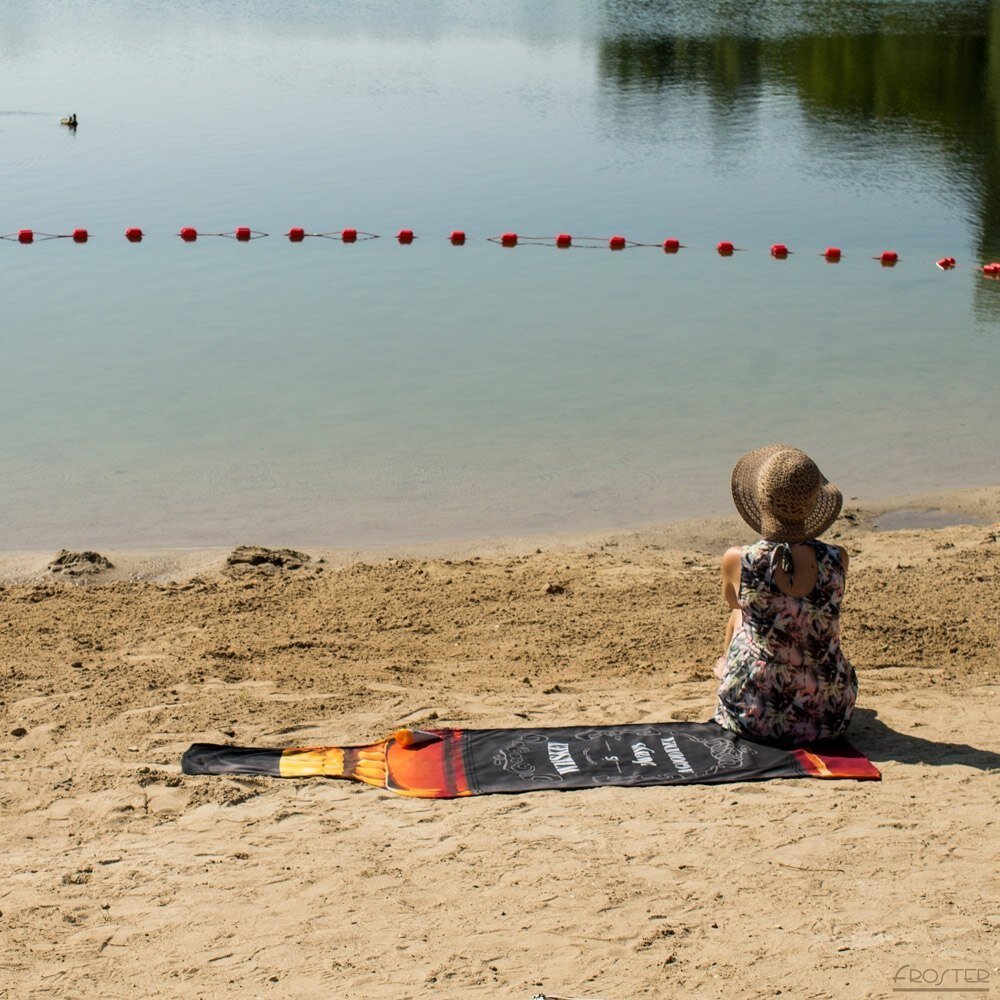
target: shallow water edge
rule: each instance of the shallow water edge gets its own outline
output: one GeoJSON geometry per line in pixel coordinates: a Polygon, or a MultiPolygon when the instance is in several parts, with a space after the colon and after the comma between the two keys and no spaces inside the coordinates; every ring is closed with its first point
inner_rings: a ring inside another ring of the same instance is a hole
{"type": "MultiPolygon", "coordinates": [[[[469,559],[519,555],[539,551],[575,551],[604,548],[662,550],[675,556],[682,554],[686,565],[699,569],[718,557],[728,545],[751,542],[755,536],[736,515],[692,518],[633,526],[621,526],[600,531],[455,538],[399,545],[333,548],[298,545],[294,539],[267,540],[267,545],[300,548],[308,557],[308,572],[322,571],[360,562],[380,563],[398,559],[469,559]]],[[[846,497],[842,514],[825,539],[848,547],[857,537],[874,533],[884,536],[921,534],[957,527],[983,530],[1000,522],[1000,485],[873,498],[846,497]]],[[[54,574],[48,567],[59,551],[58,543],[50,549],[0,549],[0,586],[60,581],[85,586],[122,582],[180,582],[201,576],[213,576],[221,571],[232,549],[217,547],[108,548],[101,551],[113,564],[111,569],[73,577],[54,574]]],[[[262,540],[247,538],[248,545],[262,540]]]]}

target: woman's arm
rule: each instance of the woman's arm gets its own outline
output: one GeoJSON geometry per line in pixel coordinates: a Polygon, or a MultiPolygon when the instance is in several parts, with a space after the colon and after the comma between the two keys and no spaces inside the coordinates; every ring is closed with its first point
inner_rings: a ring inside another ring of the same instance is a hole
{"type": "Polygon", "coordinates": [[[716,662],[715,671],[716,677],[722,678],[725,667],[725,653],[728,649],[735,631],[742,622],[742,615],[739,607],[738,600],[742,552],[739,547],[734,547],[727,550],[722,559],[722,594],[723,598],[732,610],[727,622],[724,639],[724,655],[716,662]]]}
{"type": "Polygon", "coordinates": [[[848,569],[849,557],[847,550],[841,546],[836,546],[843,571],[845,572],[845,576],[848,569]]]}

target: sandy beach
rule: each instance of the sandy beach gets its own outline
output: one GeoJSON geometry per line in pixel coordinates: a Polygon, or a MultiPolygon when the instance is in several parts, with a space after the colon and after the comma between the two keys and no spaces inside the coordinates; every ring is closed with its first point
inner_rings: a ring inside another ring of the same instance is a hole
{"type": "Polygon", "coordinates": [[[227,551],[103,552],[114,568],[72,576],[46,568],[58,550],[0,555],[0,742],[5,849],[0,864],[0,995],[15,997],[588,997],[875,997],[969,968],[972,985],[1000,994],[996,700],[1000,687],[1000,487],[851,503],[826,539],[847,546],[851,559],[842,641],[858,672],[862,692],[850,737],[883,771],[882,783],[802,780],[420,801],[345,782],[182,776],[178,759],[193,740],[273,747],[378,740],[402,725],[483,727],[708,719],[726,611],[719,596],[718,560],[726,545],[751,539],[736,517],[577,537],[438,544],[391,553],[310,551],[300,567],[226,563],[227,551]]]}

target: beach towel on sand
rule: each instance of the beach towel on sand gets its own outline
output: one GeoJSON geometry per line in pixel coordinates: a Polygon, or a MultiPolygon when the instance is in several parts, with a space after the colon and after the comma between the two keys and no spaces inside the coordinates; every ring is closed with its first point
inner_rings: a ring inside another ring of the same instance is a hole
{"type": "Polygon", "coordinates": [[[744,740],[715,723],[673,723],[632,725],[520,729],[463,730],[459,729],[401,730],[381,742],[363,746],[268,749],[196,743],[183,755],[182,768],[185,774],[236,774],[281,777],[323,776],[356,780],[409,797],[446,798],[485,794],[600,787],[719,783],[805,777],[880,780],[879,770],[846,740],[827,741],[804,748],[786,750],[744,740]]]}

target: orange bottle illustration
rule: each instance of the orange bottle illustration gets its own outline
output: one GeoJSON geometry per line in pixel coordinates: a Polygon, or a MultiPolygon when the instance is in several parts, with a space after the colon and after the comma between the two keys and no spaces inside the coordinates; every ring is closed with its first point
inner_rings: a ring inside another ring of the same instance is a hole
{"type": "Polygon", "coordinates": [[[289,748],[279,752],[278,769],[280,777],[324,776],[351,779],[392,791],[403,796],[429,798],[447,798],[471,795],[463,759],[463,734],[461,730],[441,730],[427,731],[402,729],[387,739],[374,744],[355,747],[311,747],[289,748]]]}

